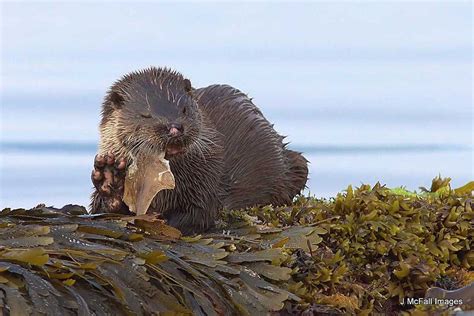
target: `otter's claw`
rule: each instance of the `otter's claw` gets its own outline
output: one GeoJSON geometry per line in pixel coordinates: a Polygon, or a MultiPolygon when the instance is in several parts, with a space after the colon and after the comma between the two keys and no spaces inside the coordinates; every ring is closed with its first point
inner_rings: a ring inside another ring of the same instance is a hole
{"type": "Polygon", "coordinates": [[[108,153],[105,155],[96,155],[94,162],[94,168],[91,175],[92,181],[97,191],[97,194],[101,196],[106,205],[102,205],[107,209],[103,210],[96,210],[94,211],[119,212],[123,203],[122,201],[124,190],[126,164],[126,160],[122,158],[118,160],[112,153],[108,153]]]}

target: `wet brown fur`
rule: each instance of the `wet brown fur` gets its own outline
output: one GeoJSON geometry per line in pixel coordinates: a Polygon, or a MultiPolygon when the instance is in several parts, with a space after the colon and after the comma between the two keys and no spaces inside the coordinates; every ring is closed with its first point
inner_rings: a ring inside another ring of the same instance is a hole
{"type": "MultiPolygon", "coordinates": [[[[215,85],[195,90],[190,88],[190,83],[178,73],[165,68],[151,68],[125,76],[112,86],[105,99],[102,110],[100,153],[113,152],[116,157],[125,157],[129,162],[139,154],[154,154],[165,149],[170,140],[165,137],[168,123],[176,121],[184,125],[184,134],[178,143],[186,149],[184,153],[170,157],[170,166],[176,181],[176,189],[160,191],[151,204],[149,212],[159,212],[174,226],[187,233],[204,231],[213,226],[217,212],[222,208],[237,209],[265,204],[282,205],[291,203],[293,198],[305,187],[308,173],[307,161],[300,153],[287,149],[281,137],[247,95],[228,85],[215,85]],[[159,114],[151,117],[142,111],[159,114]],[[164,116],[160,115],[162,109],[166,109],[164,116]],[[184,107],[189,109],[183,114],[184,107]]],[[[93,212],[107,212],[106,198],[94,191],[91,206],[93,212]]]]}

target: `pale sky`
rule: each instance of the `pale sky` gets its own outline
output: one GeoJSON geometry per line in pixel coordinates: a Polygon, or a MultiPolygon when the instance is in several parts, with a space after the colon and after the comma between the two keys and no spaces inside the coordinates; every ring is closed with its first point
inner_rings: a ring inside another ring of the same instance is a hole
{"type": "MultiPolygon", "coordinates": [[[[107,88],[124,73],[151,65],[172,67],[189,77],[196,88],[215,83],[229,83],[249,94],[262,109],[285,132],[294,135],[300,131],[299,125],[285,120],[306,120],[303,125],[341,125],[331,134],[325,129],[317,132],[327,138],[357,143],[364,142],[387,124],[396,126],[406,121],[416,122],[415,126],[404,128],[399,143],[418,137],[417,142],[433,136],[447,122],[439,141],[472,143],[472,6],[470,2],[382,2],[224,3],[197,2],[183,3],[137,3],[132,1],[123,3],[110,2],[97,4],[92,2],[62,3],[2,2],[2,83],[3,133],[5,139],[95,139],[100,103],[107,88]],[[51,126],[34,133],[34,127],[45,117],[61,124],[61,134],[51,126]],[[353,134],[345,126],[367,126],[365,133],[353,134]],[[71,124],[70,117],[81,124],[71,124]]],[[[388,138],[396,142],[398,135],[388,138]]]]}

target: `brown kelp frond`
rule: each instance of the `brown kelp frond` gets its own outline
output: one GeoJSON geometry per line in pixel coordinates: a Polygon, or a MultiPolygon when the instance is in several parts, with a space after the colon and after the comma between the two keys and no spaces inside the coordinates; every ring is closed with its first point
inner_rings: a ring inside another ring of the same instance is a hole
{"type": "MultiPolygon", "coordinates": [[[[0,214],[0,311],[14,315],[33,312],[62,315],[88,315],[92,314],[143,315],[166,313],[215,315],[280,313],[285,314],[362,314],[400,312],[412,313],[419,309],[444,311],[457,307],[436,305],[415,306],[398,302],[411,297],[423,297],[428,289],[435,287],[453,291],[474,282],[474,204],[472,196],[472,183],[454,190],[442,179],[435,179],[430,191],[419,194],[400,188],[389,189],[381,185],[363,185],[355,189],[349,186],[346,191],[329,200],[300,196],[291,206],[274,208],[270,206],[258,207],[243,211],[225,211],[221,216],[219,230],[196,236],[186,237],[153,215],[127,217],[110,214],[88,216],[82,207],[67,206],[62,209],[49,208],[42,205],[30,210],[5,208],[0,214]]],[[[474,308],[465,300],[462,309],[474,308]]]]}

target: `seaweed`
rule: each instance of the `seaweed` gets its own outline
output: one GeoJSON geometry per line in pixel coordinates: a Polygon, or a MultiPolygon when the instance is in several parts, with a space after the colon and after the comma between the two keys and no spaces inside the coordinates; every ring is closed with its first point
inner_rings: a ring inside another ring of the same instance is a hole
{"type": "Polygon", "coordinates": [[[220,216],[217,228],[203,235],[185,236],[152,214],[130,217],[113,214],[89,215],[84,208],[70,205],[60,209],[40,205],[30,210],[6,208],[0,212],[0,311],[6,315],[40,314],[69,315],[115,314],[120,315],[188,315],[315,314],[319,315],[392,313],[397,314],[451,313],[456,308],[471,311],[474,307],[469,298],[474,280],[474,205],[472,193],[474,181],[458,189],[450,188],[450,178],[436,177],[429,189],[413,192],[400,188],[389,189],[379,183],[373,186],[365,184],[355,188],[351,186],[330,200],[299,195],[292,205],[280,207],[264,206],[241,210],[225,210],[220,216]],[[456,306],[445,305],[399,304],[407,299],[435,295],[458,295],[460,287],[464,289],[464,304],[456,306]]]}

